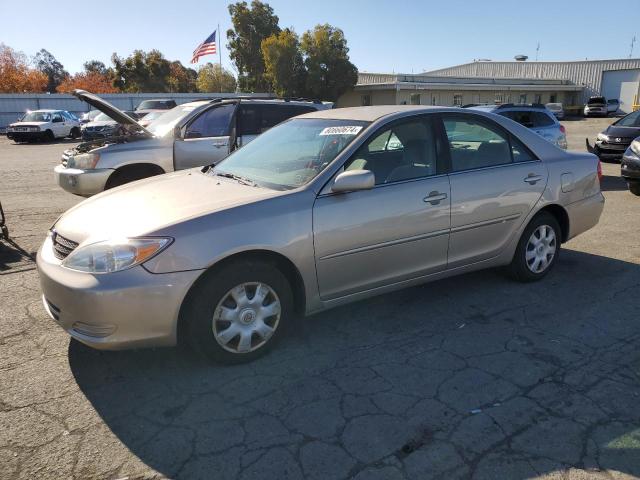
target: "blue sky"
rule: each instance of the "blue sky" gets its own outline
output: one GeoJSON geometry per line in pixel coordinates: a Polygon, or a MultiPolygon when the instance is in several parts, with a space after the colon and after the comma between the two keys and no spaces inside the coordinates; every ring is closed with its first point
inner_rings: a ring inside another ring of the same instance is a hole
{"type": "MultiPolygon", "coordinates": [[[[617,0],[611,9],[602,1],[582,0],[493,1],[363,0],[268,0],[279,17],[281,27],[293,27],[299,34],[319,23],[329,23],[344,30],[350,49],[351,60],[361,71],[414,73],[472,61],[476,58],[511,60],[515,54],[525,54],[534,60],[538,41],[540,45],[539,60],[568,60],[614,58],[626,58],[629,54],[631,37],[638,37],[633,57],[640,57],[640,25],[635,20],[639,0],[617,0]]],[[[148,50],[156,47],[172,60],[177,59],[187,65],[194,48],[219,25],[224,33],[231,26],[226,1],[158,0],[152,2],[113,0],[102,2],[55,0],[29,0],[29,9],[15,8],[18,3],[0,0],[0,41],[31,56],[42,47],[51,51],[70,72],[80,71],[86,59],[98,59],[108,64],[113,51],[124,57],[137,48],[148,50]]],[[[226,47],[226,35],[223,35],[223,66],[230,67],[226,47]]]]}

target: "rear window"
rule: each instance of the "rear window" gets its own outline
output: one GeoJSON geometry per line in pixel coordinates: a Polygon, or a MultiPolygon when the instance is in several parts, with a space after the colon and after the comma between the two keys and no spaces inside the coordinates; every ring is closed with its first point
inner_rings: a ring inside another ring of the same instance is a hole
{"type": "Polygon", "coordinates": [[[548,114],[544,112],[533,112],[533,117],[534,127],[543,127],[552,126],[556,123],[554,119],[548,114]]]}

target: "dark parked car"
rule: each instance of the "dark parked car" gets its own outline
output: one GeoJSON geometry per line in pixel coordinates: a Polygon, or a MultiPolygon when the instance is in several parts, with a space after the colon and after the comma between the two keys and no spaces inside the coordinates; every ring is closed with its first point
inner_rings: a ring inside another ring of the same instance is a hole
{"type": "Polygon", "coordinates": [[[616,121],[598,135],[595,145],[592,149],[587,140],[587,148],[598,156],[603,161],[609,160],[620,161],[633,140],[640,136],[640,111],[635,111],[616,121]]]}
{"type": "MultiPolygon", "coordinates": [[[[631,142],[630,146],[624,153],[621,166],[621,175],[626,181],[631,192],[636,195],[640,196],[640,137],[631,142]]],[[[640,111],[636,111],[635,113],[640,113],[640,111]]]]}

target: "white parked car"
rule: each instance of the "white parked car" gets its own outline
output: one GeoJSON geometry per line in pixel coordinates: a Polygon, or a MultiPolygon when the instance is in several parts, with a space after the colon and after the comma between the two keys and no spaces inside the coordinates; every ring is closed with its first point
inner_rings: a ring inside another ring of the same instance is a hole
{"type": "Polygon", "coordinates": [[[564,118],[565,114],[562,103],[547,103],[545,106],[556,118],[560,120],[564,118]]]}
{"type": "Polygon", "coordinates": [[[7,129],[7,137],[17,142],[31,141],[36,140],[45,140],[52,141],[58,138],[63,138],[67,137],[76,138],[80,137],[80,121],[72,114],[67,111],[61,110],[37,110],[33,111],[29,111],[17,122],[10,124],[7,129]]]}

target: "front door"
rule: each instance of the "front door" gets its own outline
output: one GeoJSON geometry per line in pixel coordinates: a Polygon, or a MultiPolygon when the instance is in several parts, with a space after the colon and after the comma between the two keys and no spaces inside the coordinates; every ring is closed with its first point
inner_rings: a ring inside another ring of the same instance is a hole
{"type": "Polygon", "coordinates": [[[446,266],[450,218],[450,191],[448,178],[438,160],[435,134],[429,115],[400,121],[380,129],[345,163],[346,170],[370,170],[375,174],[376,186],[370,190],[336,194],[330,193],[318,196],[313,209],[313,228],[317,273],[321,298],[327,300],[444,270],[446,266]]]}
{"type": "Polygon", "coordinates": [[[546,186],[548,174],[545,166],[522,143],[491,120],[476,115],[462,114],[445,114],[443,118],[444,128],[450,145],[451,225],[448,260],[448,267],[452,268],[495,257],[506,247],[516,231],[539,200],[546,186]]]}
{"type": "Polygon", "coordinates": [[[218,163],[230,153],[231,146],[230,142],[232,126],[236,104],[224,104],[212,107],[200,113],[186,125],[182,138],[176,139],[174,143],[174,165],[176,170],[184,169],[218,163]]]}
{"type": "Polygon", "coordinates": [[[52,129],[55,137],[59,138],[61,137],[65,137],[69,135],[70,129],[67,125],[69,123],[63,115],[59,112],[54,112],[52,116],[52,129]]]}

